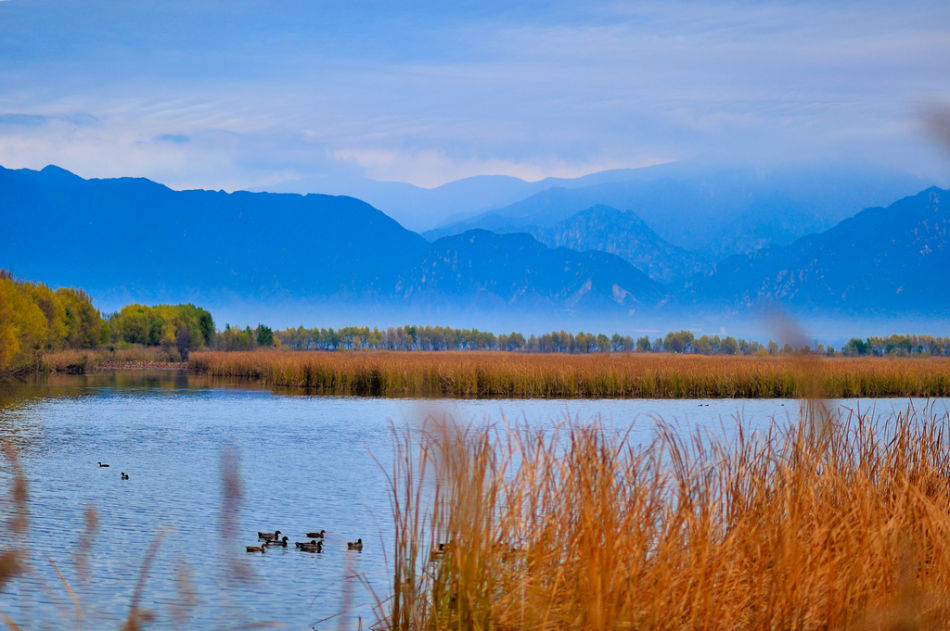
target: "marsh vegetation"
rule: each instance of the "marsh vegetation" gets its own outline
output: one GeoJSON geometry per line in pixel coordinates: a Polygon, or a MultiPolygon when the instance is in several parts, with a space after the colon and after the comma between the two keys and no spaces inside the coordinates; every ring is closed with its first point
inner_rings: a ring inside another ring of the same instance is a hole
{"type": "Polygon", "coordinates": [[[564,425],[554,431],[479,429],[432,422],[421,432],[398,432],[393,498],[396,533],[393,597],[387,622],[391,629],[936,629],[950,625],[950,455],[947,411],[911,410],[877,421],[865,415],[828,415],[821,405],[808,405],[800,423],[774,424],[759,433],[741,430],[728,440],[703,431],[684,437],[660,423],[653,441],[639,445],[622,432],[595,425],[564,425]]]}
{"type": "Polygon", "coordinates": [[[832,398],[901,396],[936,397],[950,395],[950,358],[817,358],[805,355],[753,356],[711,356],[663,354],[604,354],[582,355],[487,352],[401,352],[389,351],[341,353],[268,351],[246,352],[201,352],[192,353],[190,365],[195,371],[212,376],[248,378],[275,387],[302,389],[315,394],[390,396],[478,397],[657,398],[795,398],[811,392],[832,398]]]}

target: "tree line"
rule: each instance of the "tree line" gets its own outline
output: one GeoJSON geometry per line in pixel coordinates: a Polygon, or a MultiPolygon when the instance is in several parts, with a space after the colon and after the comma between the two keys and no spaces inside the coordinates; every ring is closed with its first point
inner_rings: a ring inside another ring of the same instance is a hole
{"type": "Polygon", "coordinates": [[[176,350],[180,359],[186,359],[189,350],[205,347],[219,347],[219,337],[210,312],[191,304],[146,306],[137,304],[129,305],[117,312],[104,316],[94,306],[91,299],[82,289],[68,288],[53,289],[42,283],[15,279],[10,272],[0,269],[0,374],[36,370],[43,355],[61,351],[83,349],[113,349],[136,345],[162,347],[169,355],[176,350]]]}
{"type": "Polygon", "coordinates": [[[252,350],[259,347],[272,347],[276,342],[272,329],[262,324],[253,329],[249,326],[244,328],[227,326],[221,331],[217,331],[210,312],[190,304],[148,306],[134,303],[107,317],[113,341],[120,343],[139,344],[146,346],[160,346],[169,353],[176,350],[182,360],[186,360],[189,351],[200,348],[210,348],[218,350],[252,350]]]}
{"type": "Polygon", "coordinates": [[[44,284],[15,280],[8,271],[0,270],[0,373],[31,369],[42,354],[68,349],[94,348],[108,341],[110,333],[108,326],[92,303],[88,295],[80,289],[60,288],[53,290],[44,284]]]}
{"type": "MultiPolygon", "coordinates": [[[[273,333],[281,346],[297,350],[422,350],[431,351],[454,350],[498,350],[515,352],[564,353],[631,352],[664,352],[710,354],[772,354],[797,351],[788,344],[780,348],[774,341],[764,346],[757,342],[729,336],[721,337],[717,335],[696,337],[689,331],[669,332],[664,337],[632,336],[615,333],[611,336],[584,332],[573,333],[561,330],[527,337],[521,333],[497,334],[476,329],[457,329],[449,327],[408,325],[383,329],[365,327],[323,328],[290,328],[273,333]]],[[[833,353],[833,349],[822,347],[820,352],[833,353]]]]}
{"type": "Polygon", "coordinates": [[[8,272],[0,269],[0,374],[37,367],[40,355],[68,349],[112,348],[135,345],[160,347],[169,355],[185,361],[191,349],[246,350],[278,346],[296,350],[400,350],[407,351],[484,350],[538,353],[666,352],[711,355],[770,355],[802,351],[853,356],[950,356],[950,338],[921,335],[893,335],[886,337],[853,338],[838,351],[822,344],[798,349],[771,341],[766,344],[729,336],[698,336],[685,329],[657,337],[558,331],[526,336],[518,332],[497,334],[487,331],[437,326],[404,325],[396,327],[290,328],[276,331],[263,324],[243,328],[227,326],[217,332],[211,313],[192,304],[146,306],[134,303],[103,317],[83,290],[72,288],[52,289],[42,283],[17,280],[8,272]]]}
{"type": "Polygon", "coordinates": [[[559,353],[635,352],[662,352],[713,355],[769,355],[808,352],[831,356],[838,354],[850,356],[866,355],[885,356],[950,356],[950,337],[937,337],[921,335],[893,335],[886,337],[853,338],[837,352],[833,346],[819,343],[796,348],[787,343],[782,345],[770,340],[767,344],[730,336],[708,335],[696,336],[688,330],[670,332],[661,337],[597,334],[584,332],[572,333],[561,330],[527,337],[521,333],[495,334],[487,331],[436,326],[406,325],[382,329],[366,327],[320,328],[290,328],[273,332],[276,344],[295,350],[418,350],[431,351],[454,350],[498,350],[516,352],[559,353]]]}
{"type": "Polygon", "coordinates": [[[182,361],[186,360],[189,350],[213,345],[216,338],[215,326],[210,312],[191,304],[149,306],[138,304],[124,306],[120,311],[109,315],[107,319],[112,341],[116,343],[139,344],[146,346],[160,346],[169,354],[174,348],[182,361]]]}
{"type": "Polygon", "coordinates": [[[876,356],[950,356],[950,337],[945,337],[922,335],[891,335],[886,337],[869,337],[865,339],[853,338],[842,347],[842,353],[851,356],[871,355],[876,356]]]}

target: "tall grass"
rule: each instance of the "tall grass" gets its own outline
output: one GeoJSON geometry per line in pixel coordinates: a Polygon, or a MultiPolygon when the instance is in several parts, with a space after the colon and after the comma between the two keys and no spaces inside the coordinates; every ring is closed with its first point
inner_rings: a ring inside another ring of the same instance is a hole
{"type": "Polygon", "coordinates": [[[189,364],[196,371],[214,376],[260,380],[270,386],[305,389],[313,393],[381,396],[634,397],[649,398],[774,398],[799,397],[813,392],[827,397],[886,396],[950,396],[950,358],[836,358],[814,362],[813,370],[801,371],[801,359],[793,356],[763,357],[719,357],[645,354],[597,355],[519,354],[496,352],[405,352],[391,351],[347,353],[259,351],[255,352],[193,352],[189,364]]]}
{"type": "Polygon", "coordinates": [[[566,425],[555,431],[461,429],[445,424],[398,433],[393,492],[396,539],[393,595],[386,622],[391,629],[901,629],[946,628],[950,623],[950,454],[947,414],[911,411],[883,421],[852,415],[821,424],[807,422],[751,434],[740,427],[735,437],[719,438],[699,434],[684,438],[661,424],[652,443],[640,446],[603,427],[566,425]]]}

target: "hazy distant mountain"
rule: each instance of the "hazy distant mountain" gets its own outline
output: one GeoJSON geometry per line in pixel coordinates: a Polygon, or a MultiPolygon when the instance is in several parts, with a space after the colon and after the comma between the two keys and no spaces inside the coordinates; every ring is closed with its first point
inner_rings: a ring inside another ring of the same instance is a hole
{"type": "Polygon", "coordinates": [[[828,228],[861,208],[888,203],[933,183],[912,176],[879,168],[861,167],[826,167],[782,169],[763,174],[750,169],[691,168],[687,165],[665,165],[665,169],[643,170],[639,178],[622,181],[609,181],[577,188],[550,188],[510,205],[424,233],[425,238],[433,239],[475,228],[481,228],[501,232],[526,231],[550,227],[584,209],[600,204],[634,212],[665,240],[680,247],[714,258],[753,251],[767,244],[786,244],[801,236],[828,228]]]}
{"type": "Polygon", "coordinates": [[[575,311],[615,310],[621,308],[628,314],[639,308],[655,306],[663,294],[661,287],[627,262],[614,255],[596,251],[578,252],[565,248],[548,248],[527,234],[500,235],[482,230],[474,230],[463,234],[436,240],[419,265],[409,272],[396,288],[400,296],[428,304],[449,302],[461,306],[470,305],[485,309],[504,307],[523,309],[552,308],[575,311]]]}
{"type": "MultiPolygon", "coordinates": [[[[54,285],[82,287],[114,308],[131,301],[196,301],[210,307],[236,301],[251,305],[307,306],[311,315],[359,305],[405,313],[408,308],[470,305],[488,310],[501,305],[513,313],[540,307],[565,313],[605,307],[623,313],[640,306],[656,304],[660,287],[628,263],[614,255],[548,248],[528,235],[501,236],[482,232],[430,243],[362,201],[347,197],[236,192],[175,191],[145,179],[86,180],[51,165],[41,171],[0,169],[0,210],[4,227],[0,240],[0,266],[23,278],[54,285]]],[[[367,312],[356,307],[351,317],[365,317],[367,312]]]]}
{"type": "Polygon", "coordinates": [[[446,223],[455,223],[495,208],[504,207],[535,194],[553,188],[571,189],[618,181],[640,181],[682,171],[683,167],[677,164],[665,164],[650,167],[601,171],[577,178],[547,178],[532,182],[509,176],[497,175],[485,175],[466,178],[432,188],[424,188],[401,182],[384,182],[365,179],[345,182],[324,178],[290,181],[278,185],[277,191],[298,193],[316,191],[353,196],[366,201],[412,230],[427,230],[446,223]]]}
{"type": "Polygon", "coordinates": [[[712,274],[695,276],[681,285],[660,285],[622,257],[588,247],[616,250],[656,274],[678,274],[703,262],[664,241],[634,214],[604,207],[590,207],[537,232],[544,239],[578,248],[548,247],[527,233],[498,235],[481,229],[428,242],[360,199],[333,196],[173,190],[144,179],[85,180],[54,166],[40,171],[0,169],[0,265],[21,278],[87,289],[100,307],[115,308],[129,302],[197,302],[215,312],[250,313],[241,317],[280,325],[316,325],[336,314],[335,323],[389,323],[416,318],[426,321],[518,327],[529,320],[539,326],[593,326],[594,321],[610,327],[652,319],[656,326],[675,327],[686,317],[714,313],[736,314],[765,301],[813,312],[944,317],[950,312],[950,295],[943,290],[950,280],[948,192],[932,188],[887,207],[868,209],[825,232],[721,261],[712,274]]]}
{"type": "Polygon", "coordinates": [[[412,266],[429,246],[425,240],[362,201],[350,197],[207,191],[175,191],[145,179],[85,180],[52,165],[40,171],[0,169],[0,203],[4,226],[0,248],[0,265],[20,276],[52,284],[82,287],[96,297],[118,301],[204,299],[225,294],[258,301],[306,296],[373,297],[389,291],[399,273],[412,266]]]}
{"type": "Polygon", "coordinates": [[[712,269],[712,262],[667,242],[661,238],[632,211],[622,211],[605,205],[596,205],[549,227],[535,227],[529,231],[540,241],[552,247],[564,247],[579,251],[596,250],[617,255],[655,279],[664,282],[689,276],[712,269]]]}
{"type": "Polygon", "coordinates": [[[753,305],[774,303],[799,310],[835,313],[948,315],[950,309],[950,243],[950,191],[930,188],[918,194],[900,200],[885,208],[869,208],[822,233],[804,237],[787,246],[771,246],[751,255],[731,257],[719,263],[713,275],[691,279],[681,294],[681,305],[699,304],[717,308],[742,309],[753,305]]]}

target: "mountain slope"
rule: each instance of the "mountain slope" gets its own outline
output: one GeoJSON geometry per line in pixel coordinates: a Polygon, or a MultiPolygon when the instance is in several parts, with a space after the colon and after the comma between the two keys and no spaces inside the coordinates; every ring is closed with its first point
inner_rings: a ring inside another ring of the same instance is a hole
{"type": "Polygon", "coordinates": [[[228,292],[253,300],[283,297],[322,296],[374,297],[389,290],[401,270],[413,265],[428,247],[426,241],[362,201],[346,197],[210,191],[175,191],[145,179],[85,180],[53,166],[40,171],[0,169],[0,203],[6,225],[0,250],[0,265],[23,277],[39,279],[52,284],[82,286],[95,295],[161,300],[185,295],[200,296],[228,292]]]}
{"type": "Polygon", "coordinates": [[[604,205],[597,205],[569,217],[549,227],[535,227],[529,232],[541,242],[552,247],[564,247],[579,251],[596,250],[617,255],[658,281],[665,282],[711,270],[711,264],[697,255],[672,245],[665,241],[634,213],[630,211],[623,211],[604,205]]]}
{"type": "Polygon", "coordinates": [[[886,203],[931,184],[918,178],[879,168],[822,166],[809,169],[780,169],[767,173],[741,168],[689,168],[685,166],[656,170],[653,177],[606,182],[577,188],[550,188],[510,205],[424,233],[429,240],[475,228],[481,228],[501,232],[526,231],[549,227],[584,209],[601,204],[634,212],[666,241],[688,250],[719,258],[738,253],[747,253],[769,244],[786,244],[809,233],[829,228],[858,209],[886,203]]]}
{"type": "Polygon", "coordinates": [[[55,285],[83,287],[107,309],[131,302],[199,302],[211,309],[238,302],[258,311],[262,307],[313,317],[346,311],[349,319],[397,313],[410,317],[414,308],[502,307],[512,315],[540,307],[563,314],[601,308],[615,314],[654,305],[662,296],[658,286],[628,263],[612,255],[546,247],[528,235],[500,236],[483,232],[431,244],[366,203],[354,198],[310,195],[174,190],[144,179],[85,180],[54,166],[40,171],[0,169],[0,214],[5,228],[0,238],[0,266],[19,276],[55,285]]]}
{"type": "Polygon", "coordinates": [[[950,293],[944,291],[950,282],[950,191],[930,188],[916,195],[902,199],[886,208],[868,208],[823,233],[806,236],[785,247],[772,246],[750,255],[731,257],[719,263],[714,274],[689,280],[681,296],[681,304],[697,304],[709,307],[743,308],[762,303],[777,303],[801,310],[845,313],[886,314],[947,314],[950,309],[950,293]]]}
{"type": "Polygon", "coordinates": [[[512,307],[522,309],[554,308],[571,311],[621,310],[626,313],[653,306],[661,299],[663,292],[660,286],[620,257],[602,252],[578,252],[564,248],[548,248],[527,234],[500,235],[481,229],[437,240],[419,265],[408,272],[396,287],[403,298],[428,304],[450,302],[458,306],[470,305],[485,308],[512,307]]]}

